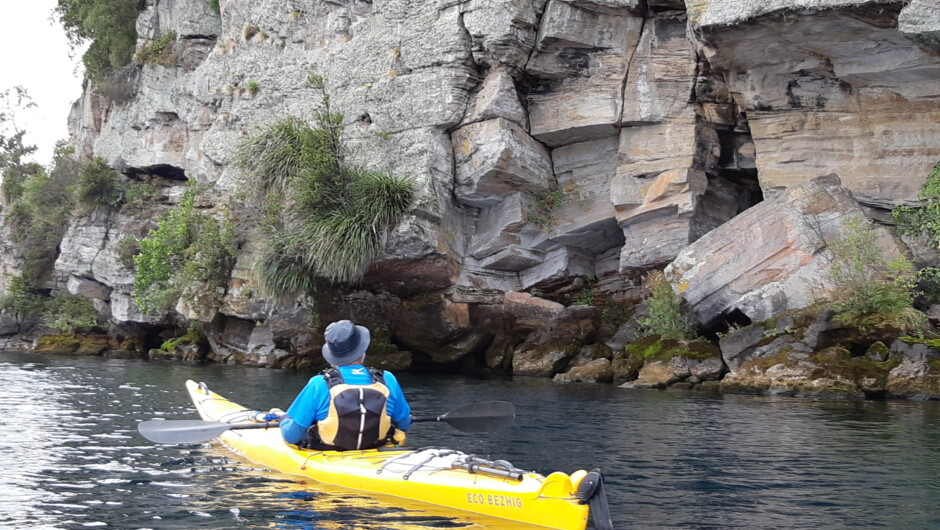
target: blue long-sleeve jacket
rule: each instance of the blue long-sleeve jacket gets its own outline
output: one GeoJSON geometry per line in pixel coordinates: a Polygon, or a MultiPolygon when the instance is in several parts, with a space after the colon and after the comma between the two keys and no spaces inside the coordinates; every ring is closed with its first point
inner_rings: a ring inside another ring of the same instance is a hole
{"type": "MultiPolygon", "coordinates": [[[[288,409],[280,424],[282,435],[286,442],[295,444],[303,440],[309,427],[327,417],[330,405],[330,393],[325,378],[320,374],[310,379],[307,384],[288,409]]],[[[411,426],[411,409],[404,396],[399,383],[391,372],[384,371],[385,384],[389,391],[386,408],[393,425],[404,432],[411,426]]],[[[367,385],[371,383],[371,379],[366,368],[361,365],[346,365],[338,368],[347,384],[356,385],[367,385]]]]}

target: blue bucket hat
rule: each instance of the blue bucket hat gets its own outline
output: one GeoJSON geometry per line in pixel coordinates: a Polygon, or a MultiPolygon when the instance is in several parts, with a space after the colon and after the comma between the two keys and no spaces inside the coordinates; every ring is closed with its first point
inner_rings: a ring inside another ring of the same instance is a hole
{"type": "Polygon", "coordinates": [[[328,325],[325,331],[326,344],[322,348],[322,355],[329,363],[335,366],[340,366],[348,364],[358,359],[364,355],[370,343],[371,338],[369,330],[365,327],[356,325],[351,320],[341,320],[328,325]]]}

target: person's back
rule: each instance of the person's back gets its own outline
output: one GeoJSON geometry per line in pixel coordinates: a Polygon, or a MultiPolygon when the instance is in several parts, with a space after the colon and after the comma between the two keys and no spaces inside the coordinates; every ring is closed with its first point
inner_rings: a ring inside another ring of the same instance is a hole
{"type": "Polygon", "coordinates": [[[365,367],[362,363],[370,341],[368,329],[345,320],[330,324],[326,330],[326,344],[323,348],[323,356],[334,367],[312,378],[294,401],[281,421],[281,431],[286,442],[317,450],[344,450],[372,448],[390,443],[398,444],[404,440],[404,432],[411,424],[410,409],[397,380],[391,372],[365,367]]]}

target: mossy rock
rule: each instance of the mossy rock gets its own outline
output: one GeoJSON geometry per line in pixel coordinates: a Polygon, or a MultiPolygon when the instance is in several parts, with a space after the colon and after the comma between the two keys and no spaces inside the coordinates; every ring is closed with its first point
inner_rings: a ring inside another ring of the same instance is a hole
{"type": "Polygon", "coordinates": [[[110,338],[106,335],[75,335],[45,335],[39,338],[33,351],[41,353],[85,355],[94,356],[98,356],[108,350],[110,345],[110,338]]]}
{"type": "Polygon", "coordinates": [[[636,379],[645,362],[643,358],[637,355],[628,355],[624,353],[616,355],[611,363],[613,368],[615,380],[628,381],[636,379]]]}
{"type": "Polygon", "coordinates": [[[901,363],[899,357],[891,357],[884,361],[876,361],[866,356],[852,357],[847,349],[836,347],[832,347],[824,350],[812,357],[812,361],[818,365],[823,371],[822,376],[834,379],[853,382],[868,395],[878,395],[883,393],[885,389],[889,372],[901,363]]]}
{"type": "Polygon", "coordinates": [[[370,345],[370,350],[366,357],[366,365],[377,368],[394,372],[403,371],[410,371],[412,364],[412,354],[409,352],[401,352],[396,347],[394,352],[384,353],[373,353],[370,345]]]}
{"type": "Polygon", "coordinates": [[[940,338],[926,339],[919,338],[906,336],[898,338],[903,342],[909,344],[922,344],[936,351],[940,352],[940,338]]]}
{"type": "Polygon", "coordinates": [[[720,348],[708,342],[699,340],[683,341],[672,339],[663,339],[657,335],[651,335],[627,345],[624,350],[627,357],[641,359],[646,362],[667,361],[675,357],[698,360],[707,359],[721,355],[720,348]]]}
{"type": "Polygon", "coordinates": [[[890,348],[880,341],[877,341],[871,345],[866,352],[865,357],[874,361],[882,362],[888,360],[891,356],[891,352],[890,348]]]}
{"type": "Polygon", "coordinates": [[[781,364],[785,364],[790,361],[790,354],[793,350],[791,346],[786,346],[773,355],[752,358],[742,362],[737,371],[754,370],[763,373],[772,367],[781,364]]]}
{"type": "Polygon", "coordinates": [[[770,387],[769,382],[762,380],[740,380],[729,376],[722,380],[719,385],[719,389],[721,393],[756,395],[763,395],[767,394],[770,387]]]}

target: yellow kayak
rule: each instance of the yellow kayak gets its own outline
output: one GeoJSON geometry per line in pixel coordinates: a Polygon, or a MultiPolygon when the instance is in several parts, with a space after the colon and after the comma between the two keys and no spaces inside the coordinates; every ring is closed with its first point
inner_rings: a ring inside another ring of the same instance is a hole
{"type": "Polygon", "coordinates": [[[186,381],[186,387],[203,421],[238,424],[241,428],[227,430],[218,437],[224,445],[250,461],[290,474],[308,478],[321,483],[408,499],[472,513],[553,529],[579,530],[587,527],[590,506],[595,508],[595,527],[609,528],[609,513],[601,516],[601,523],[596,517],[607,510],[602,476],[597,470],[590,472],[580,470],[570,474],[555,472],[547,476],[517,469],[505,461],[490,462],[458,451],[439,448],[408,449],[397,448],[345,451],[316,451],[300,449],[284,442],[275,423],[268,429],[258,425],[243,428],[252,422],[256,413],[209,390],[204,383],[186,381]]]}

